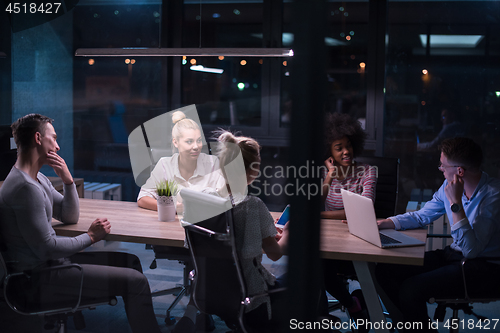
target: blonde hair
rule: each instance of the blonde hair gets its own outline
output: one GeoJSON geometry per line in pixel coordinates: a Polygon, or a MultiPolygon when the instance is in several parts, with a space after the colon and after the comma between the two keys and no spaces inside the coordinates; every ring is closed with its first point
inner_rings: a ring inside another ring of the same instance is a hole
{"type": "MultiPolygon", "coordinates": [[[[261,147],[255,139],[248,137],[241,136],[237,136],[229,131],[223,130],[219,130],[214,132],[214,136],[217,137],[218,142],[223,143],[231,143],[237,145],[241,151],[245,169],[245,172],[248,174],[253,163],[260,161],[260,151],[261,147]]],[[[238,153],[231,149],[222,148],[218,155],[219,155],[220,164],[222,168],[226,165],[236,157],[238,153]]]]}
{"type": "Polygon", "coordinates": [[[187,118],[183,111],[175,111],[172,115],[172,125],[173,123],[172,132],[172,151],[177,151],[173,143],[173,139],[178,140],[182,135],[185,130],[190,129],[196,130],[200,130],[199,126],[194,120],[187,118]]]}

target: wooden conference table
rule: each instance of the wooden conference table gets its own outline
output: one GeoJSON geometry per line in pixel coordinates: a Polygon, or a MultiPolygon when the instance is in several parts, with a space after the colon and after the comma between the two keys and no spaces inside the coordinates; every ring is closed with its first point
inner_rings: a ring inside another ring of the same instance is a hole
{"type": "MultiPolygon", "coordinates": [[[[135,202],[84,199],[80,199],[80,218],[78,223],[73,225],[64,225],[54,219],[52,224],[57,234],[61,236],[76,236],[87,231],[91,223],[98,217],[106,217],[111,223],[111,233],[106,236],[106,240],[182,247],[184,243],[184,231],[179,222],[159,222],[157,212],[139,208],[135,202]]],[[[347,225],[337,220],[327,220],[322,220],[321,253],[323,258],[332,259],[349,260],[354,262],[355,269],[366,300],[372,323],[385,321],[372,274],[374,263],[378,262],[414,265],[423,265],[425,246],[409,247],[394,249],[381,249],[362,240],[352,235],[348,231],[347,225]]],[[[427,231],[422,229],[405,231],[406,234],[425,241],[427,231]]],[[[386,329],[377,329],[376,332],[390,332],[386,329]]],[[[281,213],[271,213],[275,219],[281,213]]]]}

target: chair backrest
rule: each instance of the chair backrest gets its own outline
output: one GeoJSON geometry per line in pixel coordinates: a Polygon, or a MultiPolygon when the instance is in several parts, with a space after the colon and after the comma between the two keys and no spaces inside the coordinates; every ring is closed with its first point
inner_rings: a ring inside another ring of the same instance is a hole
{"type": "Polygon", "coordinates": [[[209,194],[197,192],[189,197],[185,195],[186,189],[182,189],[181,194],[184,200],[185,212],[183,223],[186,232],[186,236],[195,267],[195,276],[192,288],[192,297],[198,309],[203,312],[216,315],[228,323],[232,323],[239,326],[243,326],[242,317],[247,296],[247,289],[236,250],[233,223],[233,212],[231,208],[215,216],[210,217],[196,223],[190,224],[189,217],[193,210],[199,211],[201,205],[207,206],[213,197],[215,211],[225,206],[218,198],[209,194]]]}
{"type": "Polygon", "coordinates": [[[374,206],[375,208],[376,216],[380,218],[386,218],[395,215],[398,196],[399,172],[399,167],[400,161],[398,158],[378,157],[357,157],[355,161],[377,167],[377,181],[374,206]]]}
{"type": "MultiPolygon", "coordinates": [[[[8,251],[4,243],[0,239],[0,289],[2,292],[2,297],[9,305],[12,304],[11,299],[15,299],[15,294],[20,291],[18,295],[19,299],[20,297],[25,294],[24,290],[20,288],[23,284],[22,277],[12,280],[11,275],[12,271],[11,264],[5,260],[4,253],[8,251]],[[9,283],[7,282],[12,281],[9,283]]],[[[15,304],[19,307],[20,307],[20,304],[15,304]]]]}
{"type": "Polygon", "coordinates": [[[31,312],[35,313],[39,312],[39,308],[34,308],[35,304],[40,304],[37,302],[33,302],[33,298],[40,293],[34,286],[35,279],[32,279],[29,275],[22,273],[14,273],[10,263],[5,260],[4,254],[6,250],[5,244],[0,240],[0,265],[1,263],[0,272],[1,276],[0,277],[2,293],[3,298],[9,306],[15,311],[22,314],[30,314],[31,312]]]}

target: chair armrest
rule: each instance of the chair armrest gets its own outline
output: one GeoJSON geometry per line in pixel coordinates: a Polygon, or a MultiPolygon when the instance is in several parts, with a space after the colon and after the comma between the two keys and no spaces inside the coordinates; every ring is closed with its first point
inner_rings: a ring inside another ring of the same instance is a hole
{"type": "Polygon", "coordinates": [[[462,266],[463,265],[467,264],[465,263],[471,260],[491,261],[500,261],[500,257],[478,257],[469,259],[464,257],[464,258],[461,259],[462,266]]]}
{"type": "Polygon", "coordinates": [[[283,288],[277,288],[269,290],[268,289],[268,294],[271,294],[280,292],[284,292],[288,289],[285,287],[281,287],[283,288]]]}
{"type": "MultiPolygon", "coordinates": [[[[70,264],[66,265],[59,265],[37,269],[26,270],[22,272],[13,273],[9,274],[5,277],[4,284],[4,295],[5,299],[8,304],[15,312],[23,313],[17,310],[15,306],[10,302],[8,295],[8,285],[9,281],[14,279],[20,276],[24,276],[30,279],[36,275],[42,275],[48,272],[62,270],[66,269],[77,268],[80,272],[80,280],[79,285],[78,298],[74,301],[76,302],[75,306],[70,308],[70,312],[76,312],[80,306],[82,293],[83,283],[83,271],[81,266],[77,264],[70,264]]],[[[32,314],[38,314],[37,312],[32,314]]]]}
{"type": "Polygon", "coordinates": [[[194,224],[189,224],[191,225],[185,225],[184,228],[192,231],[196,233],[204,235],[204,236],[213,237],[217,240],[222,241],[229,241],[230,239],[230,234],[228,233],[223,233],[215,232],[211,230],[194,224]]]}

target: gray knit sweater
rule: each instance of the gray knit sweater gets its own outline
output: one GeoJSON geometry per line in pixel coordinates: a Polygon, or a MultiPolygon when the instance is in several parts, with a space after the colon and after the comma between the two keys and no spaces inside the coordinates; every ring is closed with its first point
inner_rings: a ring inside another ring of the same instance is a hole
{"type": "Polygon", "coordinates": [[[51,225],[52,217],[66,224],[74,224],[78,222],[79,214],[79,201],[75,185],[63,185],[64,196],[55,190],[48,178],[41,173],[37,174],[38,183],[22,171],[13,167],[0,189],[0,241],[6,245],[5,259],[13,263],[14,271],[20,271],[33,268],[43,264],[50,260],[57,260],[71,255],[87,247],[92,243],[90,237],[87,233],[74,237],[58,237],[51,225]]]}

